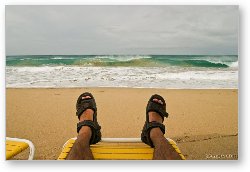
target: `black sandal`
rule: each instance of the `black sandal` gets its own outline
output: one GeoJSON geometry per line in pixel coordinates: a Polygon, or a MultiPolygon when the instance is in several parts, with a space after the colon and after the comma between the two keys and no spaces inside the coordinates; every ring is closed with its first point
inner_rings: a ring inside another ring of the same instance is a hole
{"type": "Polygon", "coordinates": [[[79,120],[81,115],[85,110],[90,109],[92,109],[94,112],[93,117],[93,121],[89,120],[85,120],[78,123],[77,124],[77,133],[79,133],[80,129],[84,126],[88,126],[91,128],[92,134],[90,141],[90,144],[94,144],[98,143],[101,139],[101,130],[100,132],[101,126],[98,124],[97,119],[97,109],[95,100],[92,94],[87,92],[81,94],[78,99],[76,105],[76,110],[77,110],[76,114],[78,117],[79,120]],[[92,98],[84,98],[83,100],[83,97],[87,97],[88,96],[92,98]]]}
{"type": "Polygon", "coordinates": [[[141,135],[141,141],[145,143],[152,147],[154,147],[152,140],[150,138],[150,132],[152,128],[155,128],[159,127],[163,133],[164,135],[165,133],[165,126],[161,123],[155,121],[149,122],[149,114],[147,113],[154,111],[152,112],[157,112],[162,118],[163,122],[164,121],[164,117],[168,118],[168,114],[166,111],[166,103],[164,99],[164,98],[159,95],[155,94],[156,95],[152,95],[148,102],[146,110],[146,121],[143,128],[141,135]],[[156,99],[161,100],[163,104],[153,101],[153,99],[156,99]]]}

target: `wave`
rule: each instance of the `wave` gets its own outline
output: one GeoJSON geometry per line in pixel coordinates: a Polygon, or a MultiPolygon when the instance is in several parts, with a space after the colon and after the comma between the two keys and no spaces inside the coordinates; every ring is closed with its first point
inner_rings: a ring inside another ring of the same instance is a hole
{"type": "Polygon", "coordinates": [[[222,62],[213,62],[206,60],[184,60],[182,62],[184,67],[185,66],[200,67],[215,67],[222,68],[231,67],[227,64],[222,62]]]}
{"type": "Polygon", "coordinates": [[[197,67],[218,68],[238,68],[238,56],[183,56],[185,55],[179,56],[170,56],[166,55],[150,56],[137,55],[131,56],[106,55],[100,56],[88,56],[84,55],[80,56],[50,56],[33,56],[35,57],[27,56],[20,56],[19,58],[13,57],[7,57],[6,64],[8,66],[92,66],[101,67],[105,66],[110,67],[167,67],[171,66],[180,67],[197,67]]]}
{"type": "MultiPolygon", "coordinates": [[[[237,68],[238,66],[238,58],[235,58],[235,56],[223,56],[219,57],[221,58],[208,56],[206,57],[205,58],[206,61],[211,63],[212,65],[214,64],[218,64],[219,66],[222,65],[228,67],[237,68]]],[[[203,60],[202,58],[198,58],[195,60],[203,60]]]]}
{"type": "Polygon", "coordinates": [[[238,66],[238,61],[229,62],[225,61],[227,62],[219,61],[220,62],[214,61],[208,61],[211,63],[215,64],[224,65],[228,67],[237,68],[238,66]]]}
{"type": "Polygon", "coordinates": [[[156,64],[153,60],[147,60],[150,58],[132,59],[120,59],[102,58],[97,58],[93,59],[84,59],[76,60],[73,64],[73,65],[80,66],[93,66],[100,67],[104,66],[117,67],[155,67],[160,66],[160,64],[156,64]]]}

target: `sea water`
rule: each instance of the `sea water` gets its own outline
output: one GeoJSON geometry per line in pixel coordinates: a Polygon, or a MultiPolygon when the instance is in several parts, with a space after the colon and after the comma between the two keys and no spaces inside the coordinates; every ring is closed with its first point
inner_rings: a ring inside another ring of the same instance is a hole
{"type": "Polygon", "coordinates": [[[11,88],[19,88],[44,87],[48,88],[67,87],[110,87],[155,88],[238,88],[238,55],[225,55],[221,56],[215,55],[144,55],[84,55],[31,55],[25,56],[6,56],[6,87],[11,88]]]}

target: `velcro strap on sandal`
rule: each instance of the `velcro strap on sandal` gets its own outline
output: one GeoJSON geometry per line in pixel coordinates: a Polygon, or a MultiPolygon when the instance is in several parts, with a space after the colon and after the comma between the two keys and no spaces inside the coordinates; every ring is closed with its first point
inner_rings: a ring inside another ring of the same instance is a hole
{"type": "Polygon", "coordinates": [[[159,127],[163,133],[164,135],[165,133],[165,125],[164,125],[161,123],[154,121],[150,122],[148,124],[147,130],[149,130],[149,132],[152,128],[156,128],[159,127]]]}
{"type": "Polygon", "coordinates": [[[78,117],[79,118],[80,116],[85,110],[90,109],[92,109],[95,113],[96,111],[96,106],[94,101],[92,100],[94,99],[85,99],[78,105],[76,105],[80,107],[77,107],[77,111],[76,114],[78,117]]]}
{"type": "Polygon", "coordinates": [[[154,128],[160,128],[160,129],[163,133],[164,135],[165,133],[165,126],[161,123],[154,121],[150,122],[146,122],[143,128],[143,130],[141,134],[141,140],[145,143],[152,147],[153,148],[154,146],[152,140],[150,138],[150,131],[154,128]]]}
{"type": "Polygon", "coordinates": [[[92,133],[90,141],[90,144],[94,144],[100,141],[101,139],[101,131],[100,133],[101,126],[99,126],[99,124],[94,122],[94,121],[89,120],[86,120],[82,121],[78,123],[77,124],[77,132],[78,134],[80,130],[83,126],[87,126],[91,128],[92,133]]]}
{"type": "Polygon", "coordinates": [[[166,111],[166,104],[165,106],[161,104],[155,102],[149,101],[148,104],[146,113],[150,112],[152,112],[150,111],[157,112],[162,118],[164,122],[164,117],[168,118],[166,117],[168,117],[168,113],[166,111]]]}

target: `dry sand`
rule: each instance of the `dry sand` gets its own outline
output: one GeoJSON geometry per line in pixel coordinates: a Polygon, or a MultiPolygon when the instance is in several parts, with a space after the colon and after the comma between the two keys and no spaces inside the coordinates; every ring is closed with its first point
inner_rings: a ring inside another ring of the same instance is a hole
{"type": "Polygon", "coordinates": [[[98,120],[102,127],[102,133],[103,137],[140,137],[140,133],[145,120],[145,107],[150,96],[155,93],[162,95],[167,100],[167,111],[170,113],[169,118],[164,121],[167,129],[166,136],[174,139],[187,159],[238,159],[238,89],[187,90],[177,89],[168,89],[102,88],[69,88],[61,89],[57,88],[45,89],[15,89],[7,88],[6,93],[6,137],[26,138],[32,141],[36,147],[35,159],[47,159],[52,160],[57,159],[63,145],[67,139],[76,136],[76,128],[77,118],[75,115],[75,103],[78,96],[83,92],[87,91],[93,93],[97,102],[98,112],[98,120]]]}

